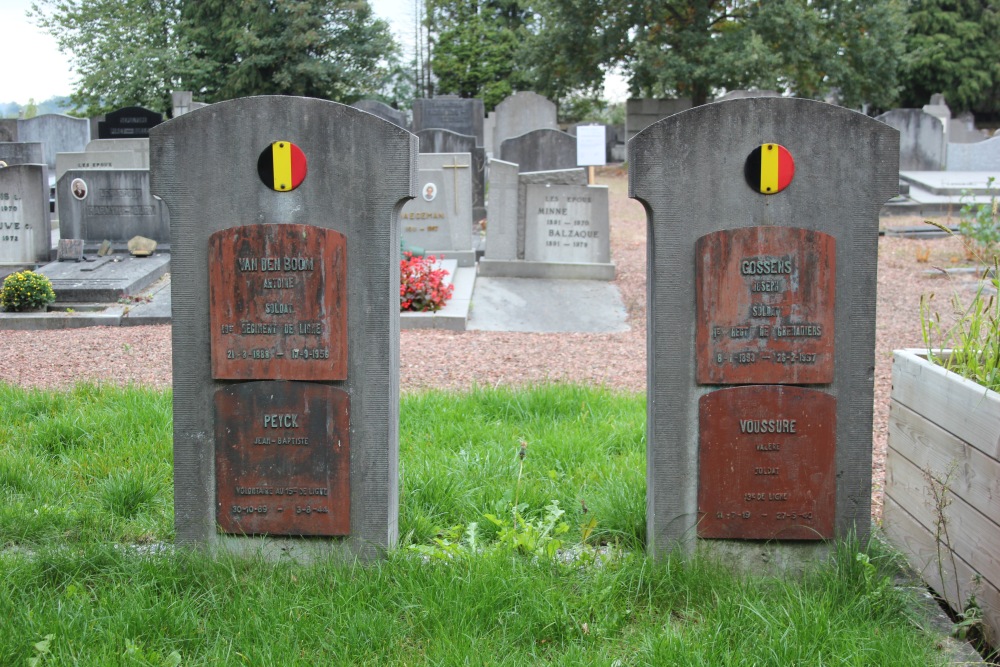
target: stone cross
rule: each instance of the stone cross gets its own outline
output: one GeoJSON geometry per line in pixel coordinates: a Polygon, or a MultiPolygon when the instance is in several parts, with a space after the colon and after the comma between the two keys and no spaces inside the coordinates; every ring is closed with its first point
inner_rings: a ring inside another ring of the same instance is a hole
{"type": "Polygon", "coordinates": [[[453,181],[454,201],[455,212],[459,213],[459,202],[458,169],[469,168],[469,165],[458,165],[456,157],[452,157],[452,165],[442,165],[441,169],[451,169],[456,170],[452,173],[454,177],[453,181]]]}

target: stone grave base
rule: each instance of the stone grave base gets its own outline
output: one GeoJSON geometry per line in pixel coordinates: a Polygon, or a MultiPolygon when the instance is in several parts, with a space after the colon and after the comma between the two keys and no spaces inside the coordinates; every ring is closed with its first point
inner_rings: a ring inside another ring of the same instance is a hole
{"type": "Polygon", "coordinates": [[[466,251],[450,250],[438,250],[424,249],[424,256],[433,256],[437,258],[442,258],[446,261],[453,261],[457,263],[457,266],[462,268],[469,267],[474,267],[476,263],[476,251],[471,249],[466,251]]]}
{"type": "Polygon", "coordinates": [[[616,285],[605,281],[571,280],[551,280],[520,278],[480,278],[477,282],[468,329],[473,330],[555,333],[575,332],[584,333],[616,333],[628,331],[627,313],[616,285]]]}
{"type": "Polygon", "coordinates": [[[907,192],[903,193],[889,201],[882,209],[880,215],[902,215],[927,216],[948,215],[957,216],[964,202],[970,202],[982,205],[990,205],[991,199],[985,186],[989,177],[997,178],[993,187],[1000,190],[1000,172],[916,171],[904,171],[899,173],[901,184],[908,184],[907,192]],[[963,192],[969,193],[963,197],[963,192]]]}
{"type": "Polygon", "coordinates": [[[139,293],[133,303],[53,303],[47,312],[17,313],[0,312],[0,330],[51,330],[100,326],[133,326],[159,324],[169,324],[171,320],[170,275],[165,275],[139,293]]]}
{"type": "Polygon", "coordinates": [[[445,259],[438,263],[449,272],[447,281],[455,286],[452,297],[440,311],[428,313],[405,312],[400,314],[400,329],[440,329],[456,331],[466,330],[473,293],[476,282],[476,266],[462,267],[456,259],[445,259]]]}
{"type": "Polygon", "coordinates": [[[501,260],[484,258],[479,261],[479,275],[483,277],[510,278],[523,278],[569,280],[597,280],[612,281],[615,276],[615,266],[612,262],[604,264],[526,261],[522,260],[501,260]]]}
{"type": "Polygon", "coordinates": [[[68,262],[52,262],[40,268],[39,272],[49,277],[59,303],[115,303],[123,296],[136,295],[169,271],[170,254],[158,253],[149,257],[134,257],[130,255],[114,254],[104,257],[91,256],[94,261],[68,262]]]}

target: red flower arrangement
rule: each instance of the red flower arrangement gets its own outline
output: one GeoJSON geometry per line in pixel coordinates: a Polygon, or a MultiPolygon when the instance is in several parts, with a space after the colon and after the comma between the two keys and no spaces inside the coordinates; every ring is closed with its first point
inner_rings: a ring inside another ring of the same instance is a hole
{"type": "Polygon", "coordinates": [[[444,281],[449,272],[441,268],[434,268],[436,259],[433,255],[425,257],[415,256],[410,252],[404,252],[400,265],[400,311],[431,312],[440,310],[452,296],[454,285],[444,281]]]}

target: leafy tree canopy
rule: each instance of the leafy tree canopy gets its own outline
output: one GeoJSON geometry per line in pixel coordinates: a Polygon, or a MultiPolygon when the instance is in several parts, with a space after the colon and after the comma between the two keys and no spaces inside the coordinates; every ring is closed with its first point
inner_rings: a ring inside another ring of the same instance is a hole
{"type": "Polygon", "coordinates": [[[914,0],[909,9],[910,28],[906,36],[906,45],[909,58],[904,74],[903,105],[918,108],[927,103],[933,93],[943,93],[953,112],[977,109],[1000,111],[1000,0],[914,0]]]}
{"type": "Polygon", "coordinates": [[[374,95],[389,73],[388,59],[397,52],[386,22],[374,18],[368,2],[352,0],[190,0],[184,4],[180,26],[189,56],[190,86],[200,98],[210,102],[257,94],[281,94],[317,97],[346,102],[354,101],[365,95],[374,95]]]}
{"type": "Polygon", "coordinates": [[[31,13],[37,24],[55,37],[61,51],[72,55],[77,76],[76,89],[70,98],[74,106],[92,116],[125,106],[138,105],[154,109],[170,109],[170,91],[180,89],[183,60],[176,28],[180,14],[181,0],[38,0],[32,3],[31,13]]]}
{"type": "Polygon", "coordinates": [[[457,94],[463,97],[478,97],[483,99],[485,107],[489,110],[514,91],[530,88],[530,81],[526,76],[523,64],[523,41],[529,37],[528,27],[531,16],[524,3],[516,0],[427,0],[427,20],[433,39],[431,63],[438,93],[457,94]]]}
{"type": "Polygon", "coordinates": [[[31,12],[37,24],[55,36],[62,51],[71,53],[78,78],[77,89],[70,99],[91,116],[133,104],[159,110],[171,108],[170,91],[194,90],[196,99],[213,102],[234,97],[259,94],[304,95],[349,102],[372,93],[384,84],[397,50],[385,22],[374,18],[367,0],[89,0],[35,0],[31,12]]]}

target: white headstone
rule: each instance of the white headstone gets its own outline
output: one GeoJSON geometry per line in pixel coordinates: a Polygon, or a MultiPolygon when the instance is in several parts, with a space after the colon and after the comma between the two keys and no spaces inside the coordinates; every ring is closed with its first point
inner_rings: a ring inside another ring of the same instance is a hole
{"type": "Polygon", "coordinates": [[[470,153],[420,153],[418,161],[418,196],[404,205],[400,214],[402,236],[406,243],[424,249],[428,254],[443,255],[447,258],[457,260],[460,266],[472,266],[475,262],[472,235],[472,162],[470,153]]]}

